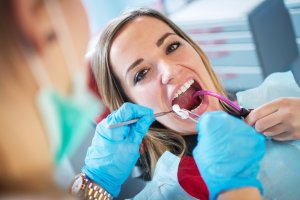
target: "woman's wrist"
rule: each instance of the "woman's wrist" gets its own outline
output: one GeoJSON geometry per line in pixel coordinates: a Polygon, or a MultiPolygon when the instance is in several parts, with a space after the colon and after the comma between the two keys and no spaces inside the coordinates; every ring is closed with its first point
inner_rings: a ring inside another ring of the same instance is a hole
{"type": "Polygon", "coordinates": [[[73,182],[71,185],[70,190],[71,194],[76,196],[80,198],[80,199],[99,200],[109,200],[113,199],[111,194],[106,191],[105,189],[95,182],[93,181],[83,173],[80,173],[75,177],[73,182]]]}
{"type": "Polygon", "coordinates": [[[235,189],[231,190],[228,190],[223,192],[218,195],[217,200],[237,200],[241,199],[248,200],[246,199],[253,200],[261,200],[263,199],[260,192],[258,188],[254,187],[244,187],[242,188],[235,189]]]}

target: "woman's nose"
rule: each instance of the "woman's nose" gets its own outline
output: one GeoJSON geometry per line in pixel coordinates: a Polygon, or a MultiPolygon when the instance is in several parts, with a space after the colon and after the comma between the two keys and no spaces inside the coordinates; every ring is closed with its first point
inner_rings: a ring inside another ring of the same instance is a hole
{"type": "Polygon", "coordinates": [[[162,80],[162,84],[167,84],[171,82],[173,80],[180,74],[181,68],[181,67],[173,63],[168,62],[164,61],[163,61],[159,63],[159,69],[161,73],[162,80]]]}

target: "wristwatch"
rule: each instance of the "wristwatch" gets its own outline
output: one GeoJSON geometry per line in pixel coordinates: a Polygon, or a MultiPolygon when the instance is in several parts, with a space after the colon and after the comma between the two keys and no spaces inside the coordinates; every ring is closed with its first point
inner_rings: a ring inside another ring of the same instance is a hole
{"type": "Polygon", "coordinates": [[[97,200],[111,200],[113,199],[111,195],[104,189],[101,186],[94,182],[89,179],[84,173],[79,173],[74,179],[73,183],[71,184],[70,191],[71,194],[76,196],[80,198],[80,199],[97,200]]]}

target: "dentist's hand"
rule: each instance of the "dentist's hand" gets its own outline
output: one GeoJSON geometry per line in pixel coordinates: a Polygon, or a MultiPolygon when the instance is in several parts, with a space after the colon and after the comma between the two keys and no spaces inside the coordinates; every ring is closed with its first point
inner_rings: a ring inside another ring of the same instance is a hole
{"type": "Polygon", "coordinates": [[[199,118],[197,126],[198,132],[198,143],[193,152],[193,155],[201,174],[203,177],[207,185],[210,192],[210,199],[216,199],[221,192],[228,190],[244,187],[256,187],[262,192],[261,184],[257,179],[257,175],[259,168],[259,163],[265,152],[265,146],[264,137],[256,132],[255,129],[246,124],[241,120],[221,111],[215,112],[208,112],[204,114],[199,118]]]}
{"type": "Polygon", "coordinates": [[[258,132],[262,132],[266,136],[272,137],[273,139],[281,141],[291,140],[295,140],[300,139],[300,98],[291,97],[289,98],[280,98],[265,104],[257,108],[250,113],[245,120],[250,126],[255,126],[255,128],[258,132]]]}
{"type": "Polygon", "coordinates": [[[115,197],[119,194],[121,186],[130,174],[139,157],[139,150],[142,140],[152,123],[155,119],[150,116],[154,115],[152,110],[142,106],[129,103],[125,103],[120,109],[110,114],[107,118],[97,125],[96,131],[91,145],[88,150],[85,160],[85,165],[82,170],[87,176],[100,185],[115,197]],[[139,121],[133,124],[110,129],[109,130],[108,125],[133,119],[141,117],[139,121]]]}

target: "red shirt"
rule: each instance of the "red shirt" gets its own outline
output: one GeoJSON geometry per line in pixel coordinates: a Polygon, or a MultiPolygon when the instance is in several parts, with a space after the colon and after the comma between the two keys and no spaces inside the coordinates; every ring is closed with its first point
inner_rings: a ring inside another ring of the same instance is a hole
{"type": "Polygon", "coordinates": [[[178,181],[181,186],[187,193],[196,198],[203,200],[208,200],[209,198],[209,192],[207,187],[204,181],[201,176],[195,161],[192,156],[183,156],[179,164],[177,176],[178,177],[178,181]]]}

